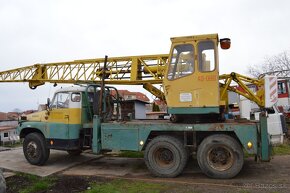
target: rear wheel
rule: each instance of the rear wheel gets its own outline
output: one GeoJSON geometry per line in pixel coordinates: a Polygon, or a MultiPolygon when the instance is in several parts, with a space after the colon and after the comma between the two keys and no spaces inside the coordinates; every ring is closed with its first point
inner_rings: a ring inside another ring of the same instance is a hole
{"type": "Polygon", "coordinates": [[[243,167],[244,157],[243,151],[241,145],[233,138],[227,135],[219,134],[216,135],[212,135],[204,139],[198,148],[197,155],[197,160],[200,167],[203,172],[208,176],[214,178],[220,178],[222,179],[231,178],[237,175],[243,167]]]}
{"type": "Polygon", "coordinates": [[[161,177],[175,177],[179,175],[183,171],[188,159],[188,154],[181,141],[176,138],[169,136],[159,136],[150,141],[145,150],[144,158],[147,166],[151,173],[156,176],[161,177]]]}
{"type": "Polygon", "coordinates": [[[44,136],[39,133],[31,133],[27,135],[26,136],[23,143],[23,150],[25,157],[30,164],[35,165],[43,165],[48,160],[50,152],[50,149],[46,148],[44,136]]]}

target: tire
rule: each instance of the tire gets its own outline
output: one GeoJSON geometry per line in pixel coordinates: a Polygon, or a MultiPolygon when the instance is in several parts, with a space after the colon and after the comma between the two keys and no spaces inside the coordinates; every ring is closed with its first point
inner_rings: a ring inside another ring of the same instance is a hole
{"type": "Polygon", "coordinates": [[[204,174],[212,178],[225,179],[232,178],[238,174],[243,167],[244,159],[244,154],[241,145],[233,138],[227,135],[221,134],[216,134],[205,138],[199,146],[197,152],[197,160],[200,167],[204,174]]]}
{"type": "Polygon", "coordinates": [[[182,143],[179,139],[169,136],[159,136],[150,141],[146,147],[144,155],[144,159],[148,169],[153,175],[166,178],[175,177],[182,173],[187,163],[188,158],[188,154],[182,143]]]}
{"type": "Polygon", "coordinates": [[[77,150],[67,150],[68,154],[71,156],[77,156],[81,154],[82,152],[83,151],[79,149],[77,150]]]}
{"type": "Polygon", "coordinates": [[[44,165],[47,160],[48,160],[50,152],[50,149],[46,148],[45,141],[45,140],[42,134],[38,133],[31,133],[27,135],[26,136],[23,143],[23,150],[25,157],[30,164],[35,165],[44,165]]]}

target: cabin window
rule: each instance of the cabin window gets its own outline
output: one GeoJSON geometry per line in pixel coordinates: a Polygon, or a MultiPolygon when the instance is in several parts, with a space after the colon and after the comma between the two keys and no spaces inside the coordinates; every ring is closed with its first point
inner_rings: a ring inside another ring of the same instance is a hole
{"type": "Polygon", "coordinates": [[[214,47],[215,49],[214,42],[210,41],[201,41],[203,42],[199,42],[198,47],[199,56],[198,57],[199,67],[199,71],[203,72],[207,72],[212,71],[215,69],[215,52],[214,47]]]}
{"type": "Polygon", "coordinates": [[[81,94],[79,93],[72,93],[71,98],[72,102],[80,102],[81,98],[81,94]]]}
{"type": "Polygon", "coordinates": [[[69,98],[70,94],[68,93],[56,93],[56,94],[52,103],[51,109],[52,108],[68,108],[69,106],[69,102],[70,96],[69,98]]]}
{"type": "Polygon", "coordinates": [[[169,67],[168,72],[168,79],[172,80],[175,79],[186,76],[193,73],[194,71],[194,50],[193,45],[189,44],[184,44],[180,45],[176,45],[173,49],[169,67]]]}

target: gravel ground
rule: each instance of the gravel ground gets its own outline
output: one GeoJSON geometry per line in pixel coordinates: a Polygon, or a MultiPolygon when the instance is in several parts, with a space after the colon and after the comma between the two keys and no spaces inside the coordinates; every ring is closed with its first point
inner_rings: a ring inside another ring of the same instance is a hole
{"type": "MultiPolygon", "coordinates": [[[[251,158],[246,159],[244,166],[239,175],[232,179],[223,180],[211,179],[202,174],[196,164],[196,160],[191,160],[191,161],[183,174],[176,178],[170,178],[164,179],[160,178],[156,178],[147,172],[142,159],[136,159],[137,165],[127,164],[123,163],[135,163],[134,158],[125,159],[121,157],[118,163],[119,158],[114,158],[118,161],[105,162],[102,159],[84,164],[81,166],[82,170],[76,167],[77,175],[70,175],[66,174],[66,171],[51,176],[56,179],[54,184],[47,192],[53,193],[54,192],[64,193],[69,192],[81,192],[85,190],[89,187],[91,182],[105,183],[117,180],[141,181],[145,182],[163,184],[167,187],[160,192],[167,193],[185,193],[194,192],[203,193],[211,192],[215,193],[232,192],[249,193],[254,192],[283,193],[290,192],[290,156],[276,156],[269,162],[263,162],[257,163],[251,158]],[[102,168],[104,172],[107,167],[110,172],[116,168],[116,172],[120,171],[116,167],[134,167],[130,174],[122,175],[103,174],[99,175],[92,174],[87,176],[86,165],[89,171],[93,169],[92,165],[96,166],[101,164],[96,162],[102,162],[102,167],[96,167],[96,171],[102,168]]],[[[23,186],[29,185],[26,179],[22,176],[16,175],[16,176],[7,178],[7,193],[17,192],[23,186]]],[[[69,169],[74,171],[74,168],[69,169]]]]}

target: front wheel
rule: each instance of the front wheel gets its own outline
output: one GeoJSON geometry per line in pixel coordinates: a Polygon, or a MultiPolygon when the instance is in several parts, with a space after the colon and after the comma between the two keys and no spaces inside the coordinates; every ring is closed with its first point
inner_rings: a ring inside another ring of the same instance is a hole
{"type": "Polygon", "coordinates": [[[233,138],[227,135],[219,134],[215,134],[217,135],[212,135],[204,139],[198,148],[197,155],[197,160],[200,167],[203,172],[208,176],[212,178],[217,178],[224,179],[231,178],[237,175],[243,167],[244,157],[243,151],[241,145],[233,138]]]}
{"type": "Polygon", "coordinates": [[[175,177],[179,175],[183,171],[188,159],[188,154],[182,143],[179,139],[169,136],[159,136],[150,141],[145,150],[144,158],[147,166],[151,173],[156,176],[161,177],[175,177]]]}
{"type": "Polygon", "coordinates": [[[26,136],[23,143],[23,150],[25,157],[30,164],[35,165],[44,165],[47,160],[48,160],[50,152],[50,149],[46,148],[44,136],[39,133],[31,133],[27,135],[26,136]]]}

